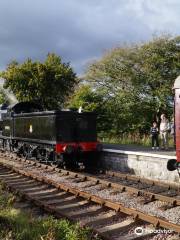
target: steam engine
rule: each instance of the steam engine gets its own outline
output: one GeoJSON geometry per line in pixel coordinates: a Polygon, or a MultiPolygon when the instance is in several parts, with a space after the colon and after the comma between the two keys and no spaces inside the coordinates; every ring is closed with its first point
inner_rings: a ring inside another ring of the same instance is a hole
{"type": "Polygon", "coordinates": [[[97,141],[96,124],[96,114],[91,112],[80,113],[73,111],[43,111],[42,107],[37,104],[28,102],[20,102],[8,109],[7,113],[2,113],[1,130],[1,139],[3,148],[7,149],[27,158],[33,158],[42,162],[46,162],[68,167],[76,167],[80,165],[87,167],[94,164],[94,160],[97,154],[102,149],[101,144],[97,141]]]}

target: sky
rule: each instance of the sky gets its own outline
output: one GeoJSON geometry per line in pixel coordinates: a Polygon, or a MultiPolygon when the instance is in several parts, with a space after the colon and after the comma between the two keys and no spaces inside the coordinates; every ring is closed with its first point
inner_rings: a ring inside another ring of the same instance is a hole
{"type": "Polygon", "coordinates": [[[44,60],[48,52],[53,52],[61,56],[64,62],[70,62],[73,68],[78,75],[83,74],[88,64],[94,60],[100,58],[106,50],[114,47],[121,46],[125,43],[136,43],[150,40],[154,34],[157,35],[164,33],[168,33],[174,35],[180,35],[180,27],[179,23],[180,15],[180,0],[0,0],[0,70],[4,70],[9,62],[16,59],[18,62],[22,62],[29,58],[42,61],[44,60]]]}

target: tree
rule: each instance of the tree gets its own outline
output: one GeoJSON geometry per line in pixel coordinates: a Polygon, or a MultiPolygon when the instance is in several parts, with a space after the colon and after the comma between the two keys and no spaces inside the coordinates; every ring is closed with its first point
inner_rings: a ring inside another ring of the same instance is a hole
{"type": "Polygon", "coordinates": [[[106,130],[106,126],[108,121],[107,116],[108,118],[106,102],[103,98],[103,95],[99,92],[93,90],[90,85],[84,84],[81,83],[76,90],[72,96],[71,96],[66,104],[68,108],[75,109],[79,109],[79,107],[82,107],[82,110],[87,112],[89,111],[97,113],[98,123],[97,128],[98,126],[98,131],[100,131],[101,132],[106,130]]]}
{"type": "Polygon", "coordinates": [[[113,132],[116,136],[124,132],[135,132],[144,133],[149,131],[150,124],[155,116],[163,112],[167,113],[170,117],[173,111],[172,104],[173,95],[172,88],[175,79],[180,73],[180,36],[173,38],[170,36],[162,36],[152,39],[150,42],[133,45],[127,45],[113,49],[105,53],[102,58],[90,64],[87,69],[85,76],[85,80],[90,84],[92,88],[99,92],[103,93],[103,99],[107,99],[106,104],[110,121],[109,127],[109,131],[113,132]]]}
{"type": "Polygon", "coordinates": [[[6,95],[2,89],[0,89],[0,105],[3,104],[9,104],[9,100],[6,95]]]}
{"type": "Polygon", "coordinates": [[[102,96],[98,95],[97,92],[93,91],[90,86],[91,85],[82,85],[84,84],[80,85],[79,86],[71,97],[68,102],[68,107],[77,109],[80,107],[84,108],[83,109],[83,111],[97,111],[98,108],[100,103],[102,100],[102,96]]]}
{"type": "Polygon", "coordinates": [[[63,103],[72,92],[77,82],[76,75],[71,68],[69,63],[63,63],[60,57],[54,54],[48,54],[47,57],[43,63],[37,61],[33,62],[31,59],[27,59],[24,63],[20,64],[16,61],[12,61],[8,66],[6,70],[0,73],[0,76],[5,79],[4,87],[10,89],[15,95],[19,101],[38,101],[44,108],[49,109],[54,109],[62,107],[63,103]]]}

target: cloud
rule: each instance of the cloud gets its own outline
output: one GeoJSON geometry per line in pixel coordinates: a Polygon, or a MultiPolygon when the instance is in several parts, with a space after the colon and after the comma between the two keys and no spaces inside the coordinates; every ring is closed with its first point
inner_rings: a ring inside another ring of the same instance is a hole
{"type": "Polygon", "coordinates": [[[3,70],[12,59],[16,59],[21,62],[29,57],[35,59],[43,60],[48,52],[54,52],[62,56],[64,61],[70,61],[77,72],[82,73],[85,66],[90,60],[100,57],[105,50],[126,42],[136,42],[149,39],[153,33],[169,32],[173,34],[180,34],[178,22],[180,7],[180,0],[103,0],[51,0],[53,1],[45,0],[12,0],[0,1],[0,68],[3,70]]]}

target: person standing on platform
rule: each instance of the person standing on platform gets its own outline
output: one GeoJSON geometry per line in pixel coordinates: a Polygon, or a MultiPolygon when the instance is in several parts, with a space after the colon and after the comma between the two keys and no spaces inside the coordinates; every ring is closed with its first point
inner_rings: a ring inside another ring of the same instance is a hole
{"type": "Polygon", "coordinates": [[[172,117],[170,124],[170,130],[169,128],[170,134],[173,140],[173,145],[175,149],[175,130],[174,117],[172,117]]]}
{"type": "Polygon", "coordinates": [[[162,114],[161,116],[160,129],[161,146],[161,149],[164,149],[164,147],[167,151],[168,149],[168,136],[169,126],[169,122],[165,115],[166,114],[162,114]]]}
{"type": "Polygon", "coordinates": [[[152,149],[154,150],[156,146],[157,151],[159,148],[159,143],[158,136],[159,132],[158,127],[156,122],[153,122],[153,124],[150,130],[152,141],[152,149]]]}
{"type": "Polygon", "coordinates": [[[174,117],[172,117],[170,124],[170,130],[169,128],[170,132],[170,135],[174,137],[175,132],[174,129],[175,129],[174,122],[174,117]]]}

